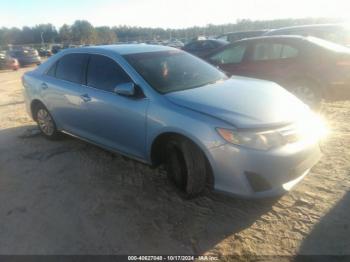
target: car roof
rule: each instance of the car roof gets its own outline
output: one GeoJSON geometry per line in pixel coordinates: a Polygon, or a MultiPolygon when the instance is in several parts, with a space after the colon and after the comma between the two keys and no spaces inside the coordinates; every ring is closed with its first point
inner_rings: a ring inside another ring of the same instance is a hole
{"type": "Polygon", "coordinates": [[[178,49],[166,46],[159,45],[137,44],[121,44],[119,45],[110,45],[92,46],[77,48],[72,49],[72,50],[81,51],[111,51],[117,53],[121,55],[134,54],[139,53],[152,52],[165,51],[178,50],[178,49]]]}
{"type": "Polygon", "coordinates": [[[259,30],[251,30],[243,31],[229,32],[222,34],[219,36],[233,35],[238,34],[242,34],[257,33],[262,33],[270,31],[270,29],[261,29],[259,30]]]}
{"type": "Polygon", "coordinates": [[[298,29],[330,29],[339,27],[342,28],[346,26],[343,24],[339,24],[339,23],[337,24],[317,24],[301,25],[285,27],[274,29],[273,29],[270,31],[266,33],[272,33],[280,31],[298,29]]]}
{"type": "Polygon", "coordinates": [[[232,43],[243,42],[249,41],[264,40],[264,39],[267,40],[277,39],[284,40],[307,40],[308,38],[309,37],[305,37],[297,35],[273,35],[269,36],[262,36],[246,38],[238,40],[232,43]]]}
{"type": "Polygon", "coordinates": [[[224,40],[217,39],[213,38],[215,39],[209,38],[211,39],[205,39],[193,40],[189,43],[198,42],[213,42],[226,43],[230,43],[224,40]]]}

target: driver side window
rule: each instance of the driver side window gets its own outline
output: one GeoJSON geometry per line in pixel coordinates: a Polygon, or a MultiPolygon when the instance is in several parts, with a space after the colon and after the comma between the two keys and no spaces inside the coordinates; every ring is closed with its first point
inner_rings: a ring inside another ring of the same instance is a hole
{"type": "Polygon", "coordinates": [[[87,76],[87,85],[92,87],[106,91],[113,92],[114,88],[119,84],[130,82],[132,81],[122,68],[113,60],[105,56],[99,55],[91,55],[88,65],[87,76]]]}
{"type": "Polygon", "coordinates": [[[244,45],[234,45],[236,46],[229,47],[218,53],[212,56],[210,59],[211,60],[218,64],[239,64],[243,60],[246,50],[246,46],[244,45]]]}

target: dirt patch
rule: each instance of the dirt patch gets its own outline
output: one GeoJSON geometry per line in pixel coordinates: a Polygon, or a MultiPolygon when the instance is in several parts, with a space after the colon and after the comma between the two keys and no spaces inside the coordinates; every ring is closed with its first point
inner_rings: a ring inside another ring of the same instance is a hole
{"type": "Polygon", "coordinates": [[[322,113],[331,128],[330,136],[322,143],[323,157],[306,178],[290,193],[278,199],[258,201],[236,199],[209,192],[194,200],[183,200],[168,180],[162,169],[152,169],[144,165],[108,152],[73,138],[67,138],[54,142],[46,140],[40,135],[34,124],[26,115],[21,92],[20,77],[24,70],[17,72],[5,72],[0,75],[0,200],[0,254],[7,254],[211,254],[220,256],[227,255],[276,255],[309,254],[350,254],[350,219],[349,215],[350,161],[350,102],[324,103],[322,113]]]}

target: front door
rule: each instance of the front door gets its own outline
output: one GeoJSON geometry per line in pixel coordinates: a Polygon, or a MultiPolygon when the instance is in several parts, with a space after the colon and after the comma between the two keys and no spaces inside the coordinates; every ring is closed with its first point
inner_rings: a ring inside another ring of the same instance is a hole
{"type": "Polygon", "coordinates": [[[90,56],[87,71],[87,99],[90,100],[86,102],[87,111],[85,127],[87,132],[87,138],[96,142],[106,147],[138,157],[143,158],[145,154],[146,124],[146,111],[149,101],[146,97],[132,97],[122,96],[114,93],[114,89],[118,84],[132,82],[131,78],[125,72],[114,60],[108,57],[94,54],[90,56]]]}
{"type": "Polygon", "coordinates": [[[228,74],[229,76],[234,75],[240,75],[245,76],[248,74],[247,71],[245,59],[248,49],[246,43],[238,43],[240,44],[235,44],[228,46],[209,57],[209,62],[215,65],[228,74]]]}

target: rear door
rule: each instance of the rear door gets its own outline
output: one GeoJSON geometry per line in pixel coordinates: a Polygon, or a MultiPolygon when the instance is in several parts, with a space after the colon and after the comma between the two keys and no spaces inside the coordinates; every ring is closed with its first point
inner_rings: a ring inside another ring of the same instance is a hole
{"type": "Polygon", "coordinates": [[[301,63],[300,56],[300,51],[298,45],[291,43],[293,42],[273,40],[268,39],[268,40],[263,39],[263,40],[253,42],[248,56],[245,64],[246,74],[247,76],[279,82],[283,81],[290,76],[294,76],[303,67],[301,63]]]}
{"type": "Polygon", "coordinates": [[[49,70],[43,78],[43,82],[41,83],[39,88],[42,96],[57,124],[59,129],[63,129],[76,135],[83,136],[84,132],[83,128],[84,118],[86,110],[83,94],[86,93],[86,87],[82,85],[85,83],[85,75],[88,58],[89,55],[77,53],[75,54],[67,54],[57,61],[49,70]]]}
{"type": "Polygon", "coordinates": [[[145,156],[146,120],[146,111],[148,104],[148,99],[142,96],[129,97],[119,95],[114,92],[114,88],[119,84],[133,82],[129,76],[114,59],[103,55],[92,54],[89,60],[87,72],[87,93],[89,100],[86,105],[88,111],[86,119],[85,128],[88,138],[106,147],[116,150],[141,158],[145,156]]]}

